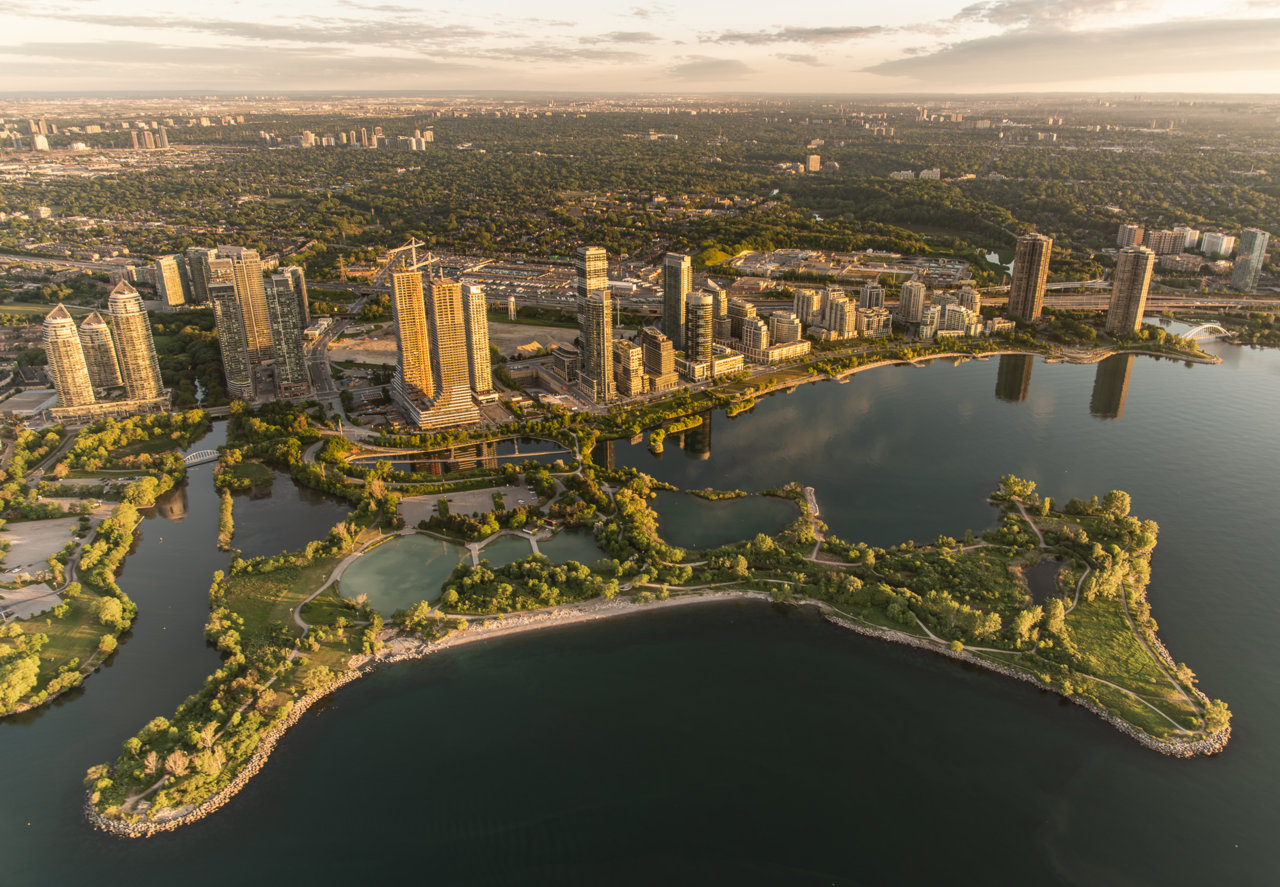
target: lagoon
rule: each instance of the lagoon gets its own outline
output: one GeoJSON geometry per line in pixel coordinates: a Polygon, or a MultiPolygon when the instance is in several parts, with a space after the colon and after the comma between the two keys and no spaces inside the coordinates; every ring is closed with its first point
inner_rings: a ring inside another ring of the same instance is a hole
{"type": "Polygon", "coordinates": [[[459,563],[470,560],[469,552],[465,547],[422,534],[411,534],[393,538],[366,551],[347,566],[339,581],[339,594],[350,599],[364,594],[371,606],[386,616],[424,600],[433,603],[441,596],[443,584],[459,563]]]}

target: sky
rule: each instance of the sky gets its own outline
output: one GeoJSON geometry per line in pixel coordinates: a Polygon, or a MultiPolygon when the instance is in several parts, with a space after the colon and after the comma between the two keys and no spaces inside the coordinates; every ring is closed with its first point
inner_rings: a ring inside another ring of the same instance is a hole
{"type": "Polygon", "coordinates": [[[901,0],[891,3],[812,0],[791,4],[745,0],[685,0],[679,3],[595,0],[452,0],[445,2],[354,0],[0,0],[0,92],[141,90],[217,92],[467,90],[662,93],[917,93],[1071,91],[1124,92],[1280,93],[1280,0],[986,0],[901,0]]]}

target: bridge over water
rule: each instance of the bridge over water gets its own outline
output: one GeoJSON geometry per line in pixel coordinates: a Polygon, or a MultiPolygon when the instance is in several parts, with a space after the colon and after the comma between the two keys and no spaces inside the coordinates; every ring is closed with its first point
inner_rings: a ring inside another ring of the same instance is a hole
{"type": "Polygon", "coordinates": [[[192,466],[218,460],[218,453],[213,450],[206,449],[190,453],[184,457],[184,463],[188,466],[192,466]]]}

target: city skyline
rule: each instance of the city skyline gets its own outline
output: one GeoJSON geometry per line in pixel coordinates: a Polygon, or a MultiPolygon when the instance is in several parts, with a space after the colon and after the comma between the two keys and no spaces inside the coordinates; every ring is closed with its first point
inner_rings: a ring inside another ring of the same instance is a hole
{"type": "Polygon", "coordinates": [[[530,17],[508,0],[481,0],[462,9],[426,10],[401,4],[340,0],[276,4],[271,18],[296,22],[281,28],[238,0],[214,0],[189,17],[151,0],[84,0],[75,4],[12,2],[0,11],[9,40],[0,49],[0,73],[10,92],[149,89],[184,90],[578,90],[640,92],[956,92],[1118,91],[1280,93],[1280,63],[1272,48],[1280,42],[1280,4],[1271,0],[1239,0],[1212,11],[1185,0],[1045,0],[996,0],[980,3],[915,0],[889,8],[854,12],[833,0],[819,0],[786,14],[713,2],[688,9],[662,3],[629,3],[607,8],[574,0],[552,0],[530,17]]]}

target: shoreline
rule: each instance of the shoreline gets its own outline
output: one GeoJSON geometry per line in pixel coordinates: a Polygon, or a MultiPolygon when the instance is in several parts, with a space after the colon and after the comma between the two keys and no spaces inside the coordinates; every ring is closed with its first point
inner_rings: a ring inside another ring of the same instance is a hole
{"type": "Polygon", "coordinates": [[[1109,349],[1091,354],[1046,353],[1042,351],[1009,348],[975,353],[965,352],[946,352],[909,359],[887,358],[847,369],[831,374],[800,378],[755,391],[749,399],[755,399],[768,394],[791,390],[802,385],[826,381],[842,382],[863,371],[889,366],[910,366],[920,368],[935,360],[961,358],[976,360],[1008,355],[1019,355],[1043,358],[1047,361],[1062,362],[1079,365],[1094,365],[1111,356],[1128,354],[1188,361],[1202,365],[1216,365],[1222,363],[1222,358],[1211,355],[1207,358],[1174,355],[1142,349],[1109,349]]]}
{"type": "MultiPolygon", "coordinates": [[[[628,599],[595,599],[545,609],[472,620],[467,628],[432,642],[394,636],[377,655],[352,657],[352,666],[327,687],[296,700],[284,720],[263,736],[252,756],[227,786],[198,805],[173,809],[163,816],[136,822],[104,818],[95,808],[86,789],[84,815],[94,828],[118,837],[146,838],[200,821],[229,803],[266,764],[279,741],[294,727],[311,706],[350,683],[375,672],[382,665],[419,660],[448,649],[504,637],[676,607],[730,600],[772,601],[768,592],[728,588],[721,590],[705,590],[637,604],[628,599]]],[[[826,622],[865,636],[947,656],[1063,696],[1058,689],[1042,684],[1034,676],[963,650],[959,651],[912,634],[856,621],[823,600],[805,599],[790,603],[794,606],[816,606],[826,622]]],[[[1156,739],[1090,701],[1076,696],[1063,697],[1096,715],[1148,749],[1173,757],[1185,758],[1222,752],[1231,736],[1231,727],[1196,740],[1163,741],[1156,739]]]]}

